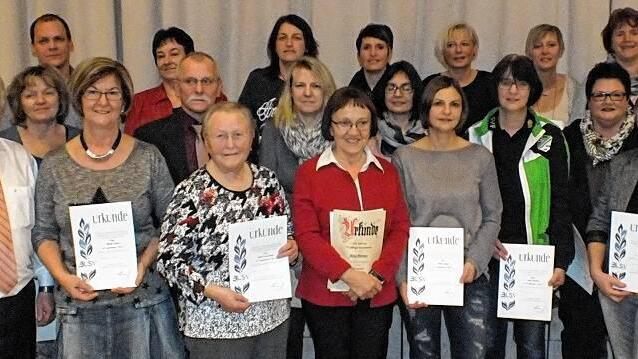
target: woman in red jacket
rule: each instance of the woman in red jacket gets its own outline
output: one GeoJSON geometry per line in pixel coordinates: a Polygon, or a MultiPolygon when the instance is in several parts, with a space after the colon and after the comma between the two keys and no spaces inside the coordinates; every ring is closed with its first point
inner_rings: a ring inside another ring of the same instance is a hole
{"type": "Polygon", "coordinates": [[[407,243],[409,220],[397,172],[391,163],[374,156],[366,146],[370,137],[377,133],[377,122],[374,104],[362,91],[352,88],[342,88],[334,93],[327,103],[322,120],[322,135],[334,144],[320,155],[302,164],[296,175],[294,201],[294,217],[295,236],[304,259],[297,294],[302,300],[302,306],[314,343],[316,358],[385,358],[387,354],[388,334],[392,319],[392,310],[396,295],[394,277],[407,243]],[[366,211],[385,209],[385,220],[382,247],[378,259],[371,261],[371,271],[356,270],[331,244],[331,218],[335,210],[366,211]],[[339,292],[328,290],[328,280],[335,282],[342,280],[349,287],[348,291],[339,292]]]}

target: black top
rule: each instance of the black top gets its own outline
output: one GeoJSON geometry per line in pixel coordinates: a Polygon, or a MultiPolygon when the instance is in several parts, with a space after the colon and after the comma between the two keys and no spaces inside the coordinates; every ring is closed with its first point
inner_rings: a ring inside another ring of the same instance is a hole
{"type": "MultiPolygon", "coordinates": [[[[563,132],[569,147],[570,155],[569,200],[569,205],[573,223],[581,234],[582,238],[585,238],[586,228],[595,198],[602,187],[604,178],[605,168],[609,165],[609,161],[597,164],[595,168],[585,149],[582,133],[580,129],[581,119],[575,121],[565,128],[563,132]]],[[[638,147],[638,128],[636,126],[625,140],[619,152],[626,151],[638,147]]]]}
{"type": "Polygon", "coordinates": [[[500,240],[507,243],[516,243],[527,244],[526,236],[525,215],[524,209],[525,205],[523,191],[521,186],[518,167],[520,159],[523,154],[524,147],[531,132],[531,128],[525,125],[511,137],[505,130],[501,129],[496,120],[496,127],[493,132],[493,151],[501,196],[504,204],[502,213],[501,226],[499,237],[500,240]]]}
{"type": "MultiPolygon", "coordinates": [[[[354,74],[348,86],[357,88],[365,92],[373,101],[373,102],[377,99],[383,99],[385,94],[384,93],[384,88],[381,88],[380,84],[386,82],[385,79],[388,73],[389,66],[387,66],[383,74],[373,89],[370,88],[364,74],[364,69],[362,68],[354,74]]],[[[375,102],[375,107],[377,108],[377,112],[379,112],[379,107],[375,102]]],[[[376,114],[380,116],[380,112],[376,114]]]]}
{"type": "MultiPolygon", "coordinates": [[[[498,106],[498,96],[496,90],[496,81],[490,72],[479,70],[474,80],[462,89],[467,99],[468,105],[468,116],[461,129],[461,133],[465,135],[468,128],[475,123],[483,119],[489,111],[498,106]]],[[[434,78],[441,74],[434,74],[427,77],[423,80],[423,88],[434,78]]]]}
{"type": "MultiPolygon", "coordinates": [[[[23,143],[17,129],[17,125],[12,125],[12,126],[0,132],[0,138],[4,138],[18,143],[22,145],[23,143]]],[[[64,124],[65,132],[65,136],[67,143],[71,139],[78,135],[81,131],[80,129],[64,124]]],[[[32,155],[36,161],[38,168],[41,164],[43,158],[32,155]]]]}

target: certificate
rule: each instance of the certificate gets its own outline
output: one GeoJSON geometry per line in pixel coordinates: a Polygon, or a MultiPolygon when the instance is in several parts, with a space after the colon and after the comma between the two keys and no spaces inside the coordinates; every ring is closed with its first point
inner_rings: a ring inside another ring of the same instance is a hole
{"type": "Polygon", "coordinates": [[[431,305],[463,306],[463,299],[464,286],[460,281],[463,272],[464,262],[464,232],[462,228],[416,227],[411,227],[408,245],[408,268],[407,289],[408,301],[412,303],[419,302],[431,305]]]}
{"type": "Polygon", "coordinates": [[[581,235],[573,224],[573,231],[575,255],[573,261],[569,266],[566,274],[591,295],[593,292],[593,279],[591,278],[588,259],[585,245],[581,235]]]}
{"type": "Polygon", "coordinates": [[[638,293],[638,214],[612,211],[609,241],[609,274],[625,283],[626,287],[616,289],[638,293]]]}
{"type": "Polygon", "coordinates": [[[102,290],[123,287],[136,287],[137,265],[136,247],[131,202],[118,202],[77,206],[70,206],[69,210],[74,248],[76,267],[76,275],[85,280],[96,290],[102,290]]]}
{"type": "Polygon", "coordinates": [[[276,216],[268,218],[233,224],[229,225],[229,254],[230,288],[246,297],[251,302],[257,302],[292,297],[292,292],[288,257],[277,258],[279,249],[287,243],[287,216],[276,216]]]}
{"type": "MultiPolygon", "coordinates": [[[[331,211],[330,216],[330,233],[331,245],[339,254],[343,259],[349,263],[352,269],[359,271],[368,272],[371,270],[373,262],[379,258],[382,250],[386,211],[383,209],[376,209],[367,211],[357,211],[335,210],[331,211]]],[[[344,281],[340,280],[334,283],[328,280],[328,289],[331,291],[348,291],[349,287],[344,281]]]]}
{"type": "Polygon", "coordinates": [[[498,292],[497,317],[504,318],[550,321],[551,317],[553,288],[548,283],[553,274],[554,256],[554,246],[548,245],[537,245],[507,244],[503,243],[508,252],[508,256],[506,260],[501,259],[498,292]]]}

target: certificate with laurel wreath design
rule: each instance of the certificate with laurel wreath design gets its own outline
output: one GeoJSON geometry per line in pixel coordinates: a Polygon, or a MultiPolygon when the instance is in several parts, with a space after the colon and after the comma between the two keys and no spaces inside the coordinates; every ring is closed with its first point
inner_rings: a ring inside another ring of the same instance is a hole
{"type": "Polygon", "coordinates": [[[615,289],[638,293],[638,214],[612,211],[611,218],[611,223],[608,247],[609,247],[609,274],[623,282],[627,286],[615,289]]]}
{"type": "Polygon", "coordinates": [[[410,227],[407,258],[408,262],[407,287],[408,302],[412,303],[419,302],[430,305],[463,306],[464,285],[460,281],[463,272],[464,262],[464,234],[462,228],[416,227],[410,227]]]}
{"type": "Polygon", "coordinates": [[[120,202],[73,206],[69,207],[77,276],[85,280],[96,290],[103,290],[121,287],[136,287],[135,281],[137,276],[137,262],[135,238],[131,202],[120,202]]]}
{"type": "Polygon", "coordinates": [[[554,258],[554,246],[547,245],[509,244],[503,243],[508,252],[507,260],[500,259],[500,265],[497,310],[497,317],[502,318],[551,321],[552,297],[553,288],[548,284],[553,274],[554,258]]]}
{"type": "MultiPolygon", "coordinates": [[[[374,210],[362,211],[332,210],[330,214],[330,238],[332,246],[344,260],[348,262],[353,269],[359,271],[368,272],[372,269],[372,264],[380,257],[383,244],[383,239],[385,224],[386,212],[383,208],[374,210]]],[[[328,290],[336,292],[345,292],[349,290],[348,285],[341,280],[334,283],[328,280],[328,290]]]]}
{"type": "Polygon", "coordinates": [[[288,298],[292,296],[289,262],[287,257],[278,258],[278,250],[287,243],[287,216],[275,216],[245,222],[230,224],[229,229],[228,255],[229,263],[230,289],[243,295],[251,302],[257,302],[276,299],[288,298]]]}

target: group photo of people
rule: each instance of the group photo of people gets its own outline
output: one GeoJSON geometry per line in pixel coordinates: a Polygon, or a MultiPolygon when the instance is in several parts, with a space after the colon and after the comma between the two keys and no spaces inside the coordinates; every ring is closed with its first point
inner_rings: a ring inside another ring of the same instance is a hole
{"type": "MultiPolygon", "coordinates": [[[[198,46],[199,35],[182,22],[157,25],[143,52],[153,64],[144,80],[134,78],[140,66],[130,57],[105,52],[75,60],[75,34],[101,29],[68,20],[65,13],[44,10],[29,18],[21,41],[35,62],[7,75],[0,61],[0,273],[0,358],[222,358],[226,359],[511,358],[638,359],[638,123],[638,4],[610,9],[589,44],[605,54],[595,62],[583,64],[583,77],[564,70],[568,50],[579,46],[569,28],[548,22],[525,27],[518,51],[501,54],[487,67],[478,65],[479,49],[498,34],[480,33],[471,21],[448,20],[419,59],[398,57],[395,51],[405,28],[380,21],[365,22],[352,38],[342,37],[358,66],[351,68],[347,80],[323,55],[324,40],[310,19],[292,10],[269,19],[258,53],[261,60],[247,73],[227,73],[229,56],[198,46]],[[423,62],[434,63],[438,71],[423,73],[423,62]],[[559,333],[550,333],[550,321],[560,322],[559,333]],[[560,339],[550,351],[551,336],[560,339]],[[154,85],[139,88],[151,78],[154,85]]],[[[126,24],[119,23],[120,43],[126,43],[126,24]]],[[[114,13],[124,13],[128,5],[118,3],[114,13]]]]}

